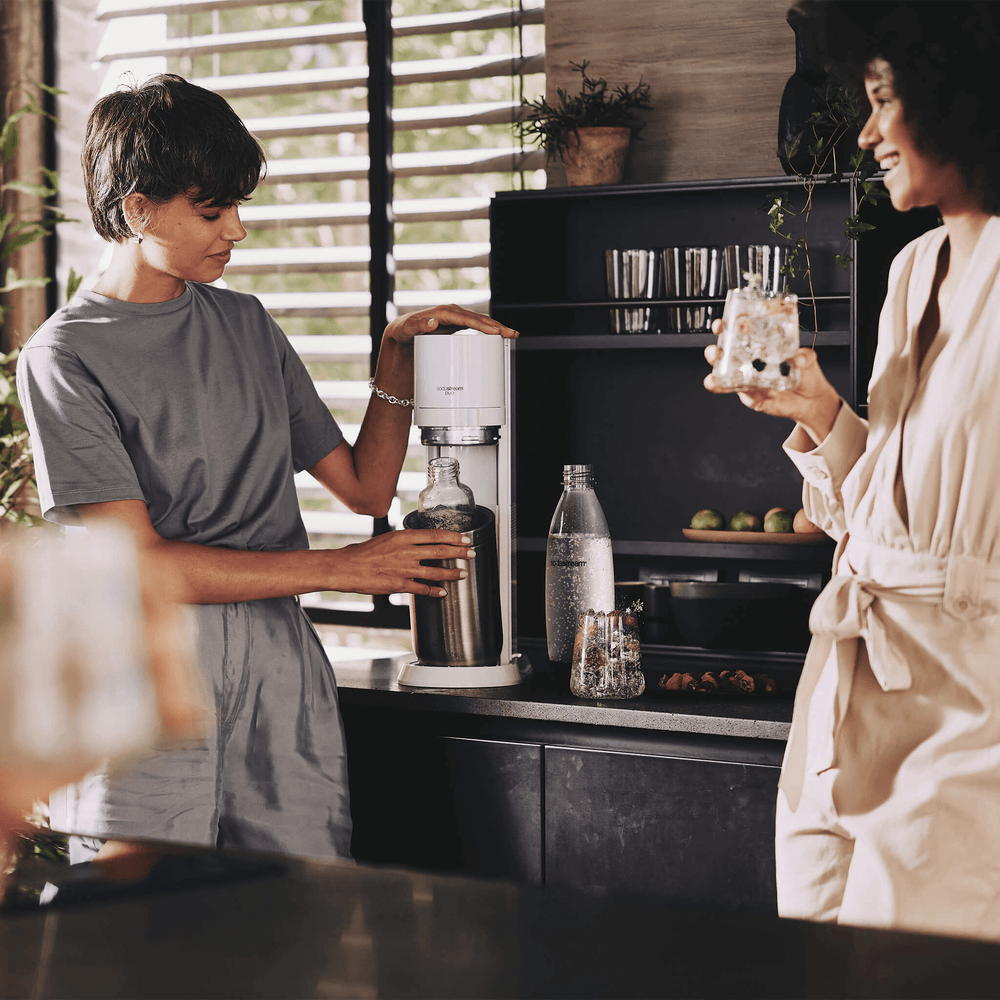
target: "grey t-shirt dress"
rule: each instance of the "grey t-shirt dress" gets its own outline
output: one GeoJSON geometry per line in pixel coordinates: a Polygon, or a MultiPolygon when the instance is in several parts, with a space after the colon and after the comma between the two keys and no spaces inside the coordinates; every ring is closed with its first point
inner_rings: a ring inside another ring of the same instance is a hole
{"type": "MultiPolygon", "coordinates": [[[[130,303],[83,291],[42,325],[24,347],[18,363],[18,389],[32,438],[41,507],[46,518],[61,524],[79,524],[76,505],[126,499],[144,500],[154,527],[163,538],[244,550],[279,551],[309,548],[293,485],[293,473],[311,467],[341,443],[342,434],[293,348],[255,297],[189,281],[180,297],[161,303],[130,303]]],[[[205,742],[156,751],[128,768],[94,776],[72,798],[64,829],[98,837],[133,836],[324,857],[349,857],[351,829],[345,748],[334,675],[315,632],[294,597],[196,606],[199,662],[217,708],[216,726],[205,742]]]]}

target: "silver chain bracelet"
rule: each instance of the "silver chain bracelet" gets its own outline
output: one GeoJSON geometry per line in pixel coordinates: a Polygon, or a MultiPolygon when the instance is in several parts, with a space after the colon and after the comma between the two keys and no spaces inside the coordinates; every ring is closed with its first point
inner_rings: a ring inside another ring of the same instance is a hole
{"type": "Polygon", "coordinates": [[[407,408],[413,408],[414,404],[414,399],[401,399],[385,392],[376,385],[374,376],[369,379],[368,384],[370,390],[378,397],[391,404],[407,408]]]}

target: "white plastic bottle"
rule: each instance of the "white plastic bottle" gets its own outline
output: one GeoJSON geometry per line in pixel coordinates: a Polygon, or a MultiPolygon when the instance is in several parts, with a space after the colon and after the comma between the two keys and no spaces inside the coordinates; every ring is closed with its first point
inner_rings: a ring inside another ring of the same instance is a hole
{"type": "Polygon", "coordinates": [[[614,575],[611,540],[606,518],[595,493],[591,465],[565,465],[563,469],[563,492],[552,519],[546,548],[545,591],[546,631],[549,660],[568,664],[572,659],[573,645],[578,616],[588,610],[611,612],[614,608],[614,575]]]}

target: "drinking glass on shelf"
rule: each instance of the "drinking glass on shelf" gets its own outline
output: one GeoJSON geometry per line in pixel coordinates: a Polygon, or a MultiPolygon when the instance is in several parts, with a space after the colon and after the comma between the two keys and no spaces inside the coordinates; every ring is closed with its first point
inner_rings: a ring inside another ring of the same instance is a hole
{"type": "MultiPolygon", "coordinates": [[[[605,249],[607,292],[609,298],[623,300],[653,299],[657,295],[660,271],[658,253],[651,249],[605,249]]],[[[609,311],[611,333],[648,333],[652,325],[652,309],[647,307],[614,308],[609,311]]]]}
{"type": "MultiPolygon", "coordinates": [[[[720,299],[724,296],[727,286],[723,247],[718,246],[663,247],[661,254],[666,298],[695,300],[720,299]]],[[[678,333],[709,331],[712,322],[721,312],[721,305],[693,301],[689,304],[669,306],[667,310],[669,330],[678,333]]]]}
{"type": "Polygon", "coordinates": [[[762,292],[784,292],[787,285],[787,277],[782,271],[787,264],[789,251],[788,246],[768,245],[727,245],[725,249],[725,269],[729,289],[746,288],[752,275],[762,292]]]}

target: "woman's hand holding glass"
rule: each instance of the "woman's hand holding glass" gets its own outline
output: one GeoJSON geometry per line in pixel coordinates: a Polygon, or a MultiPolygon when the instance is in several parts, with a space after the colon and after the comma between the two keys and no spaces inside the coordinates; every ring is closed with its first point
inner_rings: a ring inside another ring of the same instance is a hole
{"type": "MultiPolygon", "coordinates": [[[[755,411],[793,420],[803,427],[817,445],[828,435],[833,426],[841,405],[840,396],[821,370],[815,350],[800,347],[788,361],[799,371],[799,383],[796,388],[779,391],[771,389],[746,389],[736,393],[744,405],[755,411]]],[[[732,392],[716,384],[713,374],[709,374],[703,382],[708,391],[719,394],[732,392]]],[[[704,355],[710,365],[714,365],[719,348],[716,344],[705,348],[704,355]]],[[[717,318],[712,325],[712,332],[718,336],[722,331],[723,321],[717,318]]]]}

